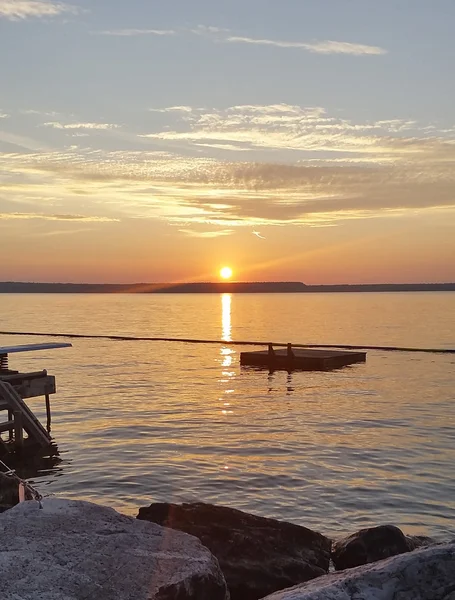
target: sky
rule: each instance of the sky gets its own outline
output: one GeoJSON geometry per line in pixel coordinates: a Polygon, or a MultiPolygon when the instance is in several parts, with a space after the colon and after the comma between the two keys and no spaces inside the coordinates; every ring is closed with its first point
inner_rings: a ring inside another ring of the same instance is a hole
{"type": "Polygon", "coordinates": [[[221,266],[231,266],[237,281],[294,280],[310,284],[455,281],[455,36],[455,2],[451,0],[245,0],[75,0],[70,3],[51,0],[0,0],[0,281],[155,282],[216,280],[221,266]]]}

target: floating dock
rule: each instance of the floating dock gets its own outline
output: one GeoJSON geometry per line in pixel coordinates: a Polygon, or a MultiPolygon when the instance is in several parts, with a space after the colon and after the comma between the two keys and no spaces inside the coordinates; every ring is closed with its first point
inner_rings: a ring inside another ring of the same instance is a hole
{"type": "Polygon", "coordinates": [[[287,348],[279,349],[274,349],[272,345],[269,345],[268,350],[249,352],[242,352],[240,355],[240,364],[244,366],[252,366],[266,368],[271,371],[278,370],[284,370],[291,371],[295,370],[312,371],[328,371],[359,363],[366,362],[366,352],[352,352],[337,350],[328,350],[293,348],[291,344],[287,344],[287,348]]]}

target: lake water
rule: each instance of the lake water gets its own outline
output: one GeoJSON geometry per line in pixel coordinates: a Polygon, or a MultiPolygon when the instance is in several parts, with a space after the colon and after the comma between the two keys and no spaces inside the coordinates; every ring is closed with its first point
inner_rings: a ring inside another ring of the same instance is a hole
{"type": "MultiPolygon", "coordinates": [[[[139,507],[154,501],[208,501],[304,525],[334,537],[374,524],[394,523],[408,532],[447,539],[455,533],[455,356],[369,351],[366,363],[327,373],[257,371],[239,367],[239,351],[248,348],[159,342],[91,340],[73,340],[73,348],[10,356],[10,367],[25,371],[46,369],[57,377],[58,393],[52,397],[52,434],[60,452],[58,463],[40,463],[32,479],[43,495],[55,494],[103,503],[135,516],[139,507]]],[[[455,348],[455,293],[207,295],[1,295],[2,330],[274,341],[279,342],[384,345],[455,348]]],[[[1,335],[0,345],[56,340],[1,335]]],[[[43,418],[43,399],[30,399],[30,405],[43,418]]]]}

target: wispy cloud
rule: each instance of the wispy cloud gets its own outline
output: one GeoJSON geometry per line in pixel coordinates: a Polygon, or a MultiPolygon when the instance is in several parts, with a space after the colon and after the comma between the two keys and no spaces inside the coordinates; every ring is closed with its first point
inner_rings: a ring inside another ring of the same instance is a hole
{"type": "MultiPolygon", "coordinates": [[[[4,193],[18,202],[41,197],[54,198],[54,206],[68,206],[68,211],[55,210],[44,218],[55,220],[87,220],[70,210],[80,205],[80,192],[84,192],[84,203],[92,214],[104,214],[108,220],[124,217],[159,219],[180,227],[184,235],[200,235],[209,238],[240,227],[248,227],[257,235],[263,226],[300,225],[317,227],[337,224],[345,220],[411,215],[434,211],[455,211],[455,142],[438,138],[405,138],[393,139],[385,135],[379,145],[396,153],[396,159],[387,165],[378,158],[364,165],[304,161],[300,164],[286,164],[270,162],[239,162],[137,151],[110,152],[76,148],[65,153],[52,152],[23,155],[0,155],[0,173],[4,181],[4,193]],[[410,157],[407,153],[411,145],[414,151],[410,157]]],[[[11,218],[41,218],[34,210],[31,217],[20,217],[14,210],[11,218]]]]}
{"type": "Polygon", "coordinates": [[[2,113],[0,109],[0,119],[9,118],[9,115],[5,113],[2,113]]]}
{"type": "Polygon", "coordinates": [[[0,0],[0,17],[12,20],[21,20],[29,18],[36,18],[53,17],[67,13],[76,14],[79,12],[77,7],[60,2],[56,2],[45,0],[0,0]]]}
{"type": "Polygon", "coordinates": [[[152,35],[157,36],[194,35],[207,38],[215,42],[244,44],[268,46],[279,48],[297,49],[320,54],[343,54],[355,56],[368,55],[382,55],[387,53],[387,49],[372,45],[333,40],[311,41],[300,41],[278,40],[263,38],[254,38],[249,36],[235,35],[231,30],[214,26],[199,25],[195,28],[167,29],[147,29],[135,28],[95,31],[91,33],[98,35],[127,37],[152,35]]]}
{"type": "Polygon", "coordinates": [[[116,124],[88,122],[84,123],[70,123],[66,124],[58,122],[47,122],[42,125],[45,127],[50,127],[55,129],[68,130],[106,130],[110,130],[115,129],[121,126],[116,124]]]}
{"type": "Polygon", "coordinates": [[[55,111],[44,111],[33,109],[23,109],[19,111],[21,114],[35,116],[40,116],[53,117],[55,118],[61,116],[61,114],[55,111]]]}
{"type": "Polygon", "coordinates": [[[201,238],[211,239],[230,235],[234,233],[234,229],[224,229],[212,231],[200,231],[189,229],[179,229],[179,232],[183,233],[188,236],[192,237],[201,238]]]}
{"type": "Polygon", "coordinates": [[[188,106],[170,106],[172,107],[158,108],[150,108],[149,110],[150,112],[165,113],[170,113],[174,112],[178,113],[181,112],[186,113],[190,113],[193,111],[192,107],[188,106]]]}
{"type": "Polygon", "coordinates": [[[130,29],[121,29],[109,30],[93,31],[92,33],[96,35],[113,36],[123,37],[144,36],[150,35],[159,36],[171,36],[176,34],[176,31],[172,30],[152,29],[136,29],[132,28],[130,29]]]}
{"type": "Polygon", "coordinates": [[[330,40],[317,42],[299,42],[285,41],[237,36],[229,36],[224,41],[231,43],[238,43],[260,45],[272,46],[280,48],[291,48],[305,50],[313,53],[326,54],[346,54],[358,56],[363,55],[379,55],[386,54],[387,50],[377,46],[345,42],[334,41],[330,40]]]}
{"type": "Polygon", "coordinates": [[[37,220],[35,219],[50,221],[77,222],[111,222],[118,221],[118,219],[96,216],[89,216],[65,214],[55,214],[33,213],[25,213],[14,212],[10,213],[0,213],[0,220],[37,220]]]}
{"type": "Polygon", "coordinates": [[[355,155],[381,155],[382,160],[389,160],[398,154],[413,153],[416,149],[416,141],[410,133],[420,135],[418,124],[410,120],[384,120],[360,123],[327,114],[322,107],[303,107],[283,104],[263,105],[245,105],[235,106],[224,109],[195,109],[191,112],[186,109],[176,129],[166,128],[157,133],[139,134],[143,137],[156,140],[185,143],[192,146],[212,148],[229,151],[256,151],[275,150],[310,153],[321,152],[341,153],[355,155]]]}

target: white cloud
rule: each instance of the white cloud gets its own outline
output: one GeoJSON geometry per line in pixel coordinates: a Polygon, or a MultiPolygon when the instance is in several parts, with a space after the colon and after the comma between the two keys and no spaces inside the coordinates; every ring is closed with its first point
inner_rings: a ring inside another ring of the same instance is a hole
{"type": "Polygon", "coordinates": [[[163,36],[170,36],[175,35],[176,32],[173,30],[149,29],[127,29],[107,30],[97,31],[91,32],[96,35],[113,36],[123,37],[144,36],[148,35],[163,36]]]}
{"type": "Polygon", "coordinates": [[[190,34],[205,37],[215,42],[236,43],[305,50],[309,52],[323,54],[343,54],[355,56],[368,55],[382,55],[388,53],[385,49],[378,46],[340,41],[328,40],[310,42],[299,41],[276,40],[264,38],[253,38],[248,36],[232,35],[229,29],[212,26],[199,25],[195,28],[182,28],[178,30],[129,28],[123,29],[95,31],[91,33],[98,35],[127,37],[148,35],[163,36],[170,36],[180,34],[190,34]]]}
{"type": "Polygon", "coordinates": [[[198,25],[196,28],[189,30],[192,33],[199,35],[213,35],[229,33],[230,31],[229,29],[221,28],[214,26],[198,25]]]}
{"type": "Polygon", "coordinates": [[[165,113],[179,112],[190,113],[193,111],[192,107],[188,106],[170,106],[172,107],[160,108],[150,108],[149,110],[150,112],[165,113]]]}
{"type": "Polygon", "coordinates": [[[33,18],[54,17],[62,14],[69,13],[76,14],[79,10],[74,6],[60,2],[56,2],[45,0],[0,0],[0,16],[12,20],[21,20],[29,18],[33,18]]]}
{"type": "Polygon", "coordinates": [[[308,42],[299,42],[285,41],[266,39],[261,39],[238,36],[229,36],[224,41],[231,43],[237,43],[272,46],[282,48],[294,48],[322,54],[348,54],[357,56],[364,55],[380,55],[388,53],[385,49],[375,46],[345,42],[334,41],[330,40],[310,43],[308,42]]]}
{"type": "MultiPolygon", "coordinates": [[[[397,119],[355,123],[350,120],[329,115],[322,107],[301,107],[293,105],[276,104],[263,106],[257,105],[239,105],[220,110],[214,109],[205,110],[200,108],[189,111],[185,106],[185,112],[175,129],[164,128],[161,132],[141,134],[141,137],[166,142],[180,142],[196,147],[204,147],[232,151],[255,151],[275,150],[310,153],[321,152],[342,153],[360,156],[366,154],[381,156],[382,160],[389,160],[398,155],[415,153],[418,149],[418,141],[413,137],[419,134],[419,125],[414,121],[397,119]]],[[[170,109],[158,109],[164,113],[170,109]]]]}
{"type": "Polygon", "coordinates": [[[19,111],[21,114],[33,116],[40,116],[53,117],[55,118],[61,116],[61,113],[59,113],[55,111],[42,111],[34,109],[23,109],[19,111]]]}
{"type": "Polygon", "coordinates": [[[63,124],[59,122],[47,122],[42,125],[45,127],[50,127],[55,129],[68,130],[77,130],[81,129],[90,130],[110,130],[115,129],[121,127],[117,124],[99,123],[88,122],[84,123],[75,123],[63,124]]]}
{"type": "Polygon", "coordinates": [[[5,113],[2,113],[0,110],[0,119],[4,119],[9,118],[9,115],[5,113]]]}

